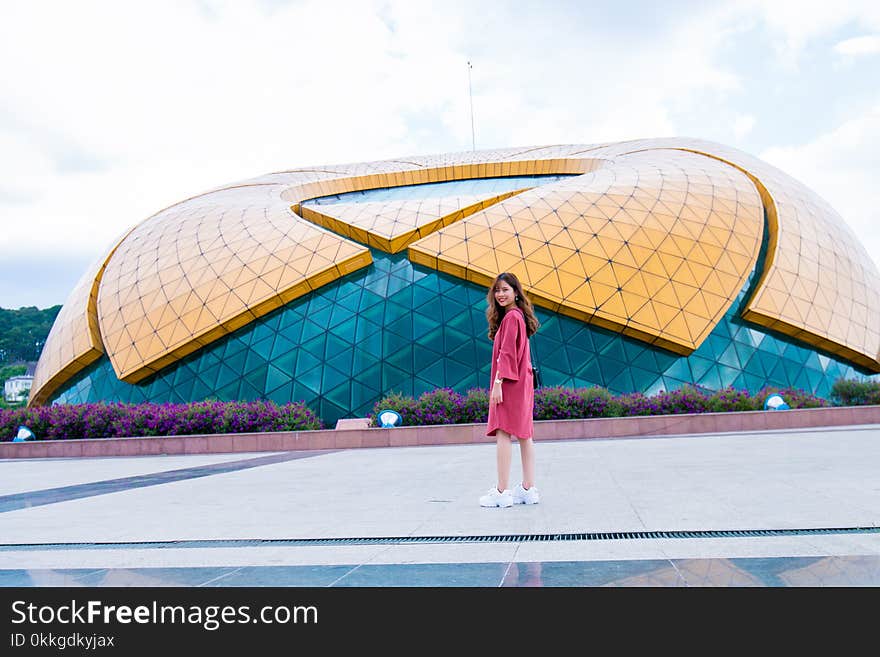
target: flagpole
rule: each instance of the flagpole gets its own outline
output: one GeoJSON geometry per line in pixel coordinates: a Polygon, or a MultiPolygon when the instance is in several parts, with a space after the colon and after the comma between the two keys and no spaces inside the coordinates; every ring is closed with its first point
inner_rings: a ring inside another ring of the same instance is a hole
{"type": "Polygon", "coordinates": [[[470,100],[471,127],[472,129],[472,150],[475,151],[475,137],[474,124],[473,103],[472,90],[471,77],[471,73],[472,65],[470,61],[467,62],[468,68],[469,94],[470,100]]]}

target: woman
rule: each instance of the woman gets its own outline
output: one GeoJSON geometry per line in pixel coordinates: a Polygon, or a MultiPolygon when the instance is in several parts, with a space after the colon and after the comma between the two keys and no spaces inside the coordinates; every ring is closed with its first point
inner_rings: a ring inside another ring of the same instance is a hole
{"type": "Polygon", "coordinates": [[[487,294],[488,307],[486,312],[489,328],[488,335],[494,342],[493,347],[487,435],[496,436],[498,484],[479,500],[481,507],[508,507],[514,504],[537,504],[540,498],[534,481],[535,475],[533,432],[534,387],[529,344],[529,337],[535,333],[539,325],[531,303],[525,296],[517,277],[510,273],[502,273],[495,279],[487,294]],[[509,482],[512,448],[511,443],[515,438],[519,440],[522,468],[522,482],[511,492],[509,482]]]}

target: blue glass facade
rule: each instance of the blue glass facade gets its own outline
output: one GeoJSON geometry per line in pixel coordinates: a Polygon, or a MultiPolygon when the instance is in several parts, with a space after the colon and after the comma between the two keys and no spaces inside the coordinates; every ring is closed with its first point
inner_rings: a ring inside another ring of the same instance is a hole
{"type": "Polygon", "coordinates": [[[440,198],[455,195],[483,195],[490,196],[573,177],[568,175],[541,175],[539,176],[512,176],[501,178],[487,178],[424,184],[366,190],[317,198],[304,202],[303,206],[331,205],[337,203],[368,202],[440,198]]]}
{"type": "MultiPolygon", "coordinates": [[[[444,385],[463,392],[474,387],[488,387],[491,344],[486,335],[485,288],[411,263],[404,254],[391,255],[373,250],[374,264],[335,282],[272,313],[194,353],[137,385],[119,381],[105,356],[75,377],[52,400],[55,404],[104,401],[141,402],[186,402],[206,399],[231,400],[271,399],[277,402],[304,401],[332,427],[340,417],[365,417],[383,394],[392,390],[413,395],[444,385]]],[[[736,303],[703,344],[687,358],[573,319],[536,308],[542,326],[531,342],[546,385],[603,386],[614,392],[673,390],[688,382],[715,389],[729,385],[755,392],[765,386],[796,387],[824,397],[837,377],[858,375],[849,365],[742,322],[736,303]]]]}

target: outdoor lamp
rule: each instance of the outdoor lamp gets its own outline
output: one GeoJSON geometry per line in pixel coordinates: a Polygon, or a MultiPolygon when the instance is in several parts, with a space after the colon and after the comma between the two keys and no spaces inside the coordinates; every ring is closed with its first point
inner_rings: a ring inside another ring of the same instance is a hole
{"type": "Polygon", "coordinates": [[[378,419],[382,428],[388,428],[398,426],[402,421],[400,414],[393,410],[388,409],[378,412],[378,419]]]}

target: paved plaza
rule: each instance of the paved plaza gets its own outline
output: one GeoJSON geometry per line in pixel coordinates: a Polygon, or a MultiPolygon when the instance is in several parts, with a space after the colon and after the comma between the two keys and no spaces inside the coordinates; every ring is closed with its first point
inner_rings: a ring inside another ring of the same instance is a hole
{"type": "MultiPolygon", "coordinates": [[[[622,439],[559,440],[536,443],[540,505],[482,509],[476,501],[494,482],[495,446],[486,444],[314,451],[63,459],[0,459],[0,586],[652,586],[879,586],[880,574],[880,425],[622,439]]],[[[514,447],[513,481],[517,481],[520,460],[514,447]]]]}

